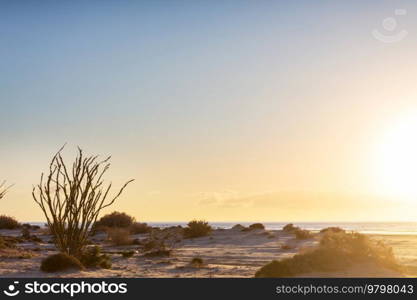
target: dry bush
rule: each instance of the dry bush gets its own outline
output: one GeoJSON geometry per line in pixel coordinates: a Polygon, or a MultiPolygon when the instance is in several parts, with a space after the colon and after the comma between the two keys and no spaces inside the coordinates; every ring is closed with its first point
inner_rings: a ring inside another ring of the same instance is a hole
{"type": "Polygon", "coordinates": [[[345,230],[339,227],[329,227],[325,228],[321,230],[320,229],[320,233],[325,233],[330,231],[331,232],[336,232],[334,233],[341,232],[345,232],[345,230]]]}
{"type": "Polygon", "coordinates": [[[135,220],[135,218],[123,212],[119,212],[115,211],[113,213],[107,214],[102,217],[96,222],[95,221],[94,227],[98,229],[105,228],[125,228],[130,226],[134,224],[135,220]]]}
{"type": "Polygon", "coordinates": [[[15,218],[8,216],[4,215],[0,215],[0,229],[16,229],[21,227],[21,225],[15,218]]]}
{"type": "Polygon", "coordinates": [[[150,234],[148,239],[142,244],[142,250],[146,253],[143,255],[152,257],[157,256],[170,256],[172,252],[181,240],[181,234],[182,236],[181,228],[167,228],[163,230],[155,230],[157,229],[152,230],[150,234]]]}
{"type": "Polygon", "coordinates": [[[81,263],[86,267],[89,268],[99,267],[105,269],[110,269],[112,265],[111,259],[109,255],[105,254],[102,254],[101,249],[99,246],[94,246],[88,248],[84,250],[80,258],[81,263]]]}
{"type": "Polygon", "coordinates": [[[65,253],[60,253],[49,256],[43,260],[42,260],[40,269],[45,272],[55,272],[62,271],[70,269],[80,270],[84,269],[84,268],[80,261],[76,258],[65,253]]]}
{"type": "Polygon", "coordinates": [[[188,223],[186,228],[184,228],[184,237],[187,238],[194,238],[206,236],[210,234],[212,230],[212,228],[208,223],[208,222],[202,220],[196,221],[198,220],[193,220],[188,223]]]}
{"type": "Polygon", "coordinates": [[[282,230],[285,232],[292,232],[299,227],[295,226],[291,223],[286,225],[285,225],[282,230]]]}
{"type": "Polygon", "coordinates": [[[108,238],[111,243],[116,246],[132,245],[132,240],[130,236],[130,233],[129,229],[125,228],[108,228],[107,231],[108,238]]]}
{"type": "Polygon", "coordinates": [[[251,224],[248,228],[250,229],[248,230],[254,230],[259,229],[264,230],[265,228],[263,224],[259,223],[253,223],[255,224],[251,224]]]}
{"type": "Polygon", "coordinates": [[[129,251],[125,251],[121,253],[122,257],[125,258],[129,258],[134,256],[135,252],[136,251],[131,250],[129,251]]]}
{"type": "Polygon", "coordinates": [[[199,257],[196,257],[191,260],[190,264],[192,267],[199,268],[204,266],[204,261],[203,259],[199,257]]]}
{"type": "Polygon", "coordinates": [[[115,201],[122,193],[125,188],[132,180],[125,183],[115,196],[109,197],[112,184],[105,186],[103,177],[110,166],[110,157],[100,161],[97,156],[85,156],[79,147],[77,156],[71,167],[67,166],[61,154],[62,147],[53,158],[49,166],[49,171],[46,176],[42,173],[39,185],[33,188],[32,194],[35,201],[43,211],[57,247],[60,251],[79,258],[83,249],[87,244],[89,235],[91,234],[91,227],[96,221],[99,214],[103,209],[112,205],[115,201]]]}
{"type": "Polygon", "coordinates": [[[313,237],[313,235],[310,231],[306,230],[304,230],[299,228],[292,232],[295,234],[296,239],[301,240],[308,239],[313,237]]]}
{"type": "Polygon", "coordinates": [[[235,230],[241,231],[245,230],[246,227],[240,224],[237,224],[235,225],[230,229],[235,230]]]}
{"type": "Polygon", "coordinates": [[[287,258],[279,261],[274,261],[264,266],[256,272],[255,277],[288,277],[315,272],[325,272],[345,270],[355,264],[372,263],[378,266],[397,271],[401,270],[400,266],[393,255],[392,249],[381,242],[376,242],[370,239],[365,235],[357,233],[333,232],[328,232],[323,236],[318,247],[304,253],[295,255],[291,258],[287,258]]]}
{"type": "Polygon", "coordinates": [[[131,234],[139,234],[148,233],[153,229],[145,223],[142,223],[136,222],[129,226],[129,231],[130,229],[131,234]]]}

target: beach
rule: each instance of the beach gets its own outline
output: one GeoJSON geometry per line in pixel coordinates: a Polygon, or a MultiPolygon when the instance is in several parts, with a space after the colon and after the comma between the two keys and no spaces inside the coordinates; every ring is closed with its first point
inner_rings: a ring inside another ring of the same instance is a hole
{"type": "MultiPolygon", "coordinates": [[[[115,246],[110,244],[105,233],[98,233],[92,237],[90,243],[101,247],[103,252],[111,256],[112,268],[108,269],[95,268],[78,271],[69,271],[53,273],[47,273],[40,271],[41,261],[48,256],[57,252],[49,234],[45,234],[45,230],[41,229],[31,230],[31,234],[39,237],[40,241],[23,241],[17,244],[17,249],[7,249],[0,250],[1,257],[0,264],[0,277],[112,277],[187,278],[191,277],[212,278],[228,277],[239,278],[252,278],[257,270],[269,262],[293,256],[298,253],[302,253],[316,246],[318,242],[317,237],[300,240],[296,239],[293,234],[279,230],[260,229],[245,231],[238,229],[216,229],[208,236],[191,239],[183,239],[174,248],[171,255],[166,257],[146,257],[140,250],[138,245],[115,246]],[[197,266],[191,264],[192,258],[200,258],[203,263],[197,266]],[[127,251],[134,251],[133,257],[124,258],[122,253],[127,251]]],[[[372,239],[384,241],[387,245],[392,247],[395,255],[400,263],[405,266],[405,272],[401,273],[365,264],[353,266],[351,269],[341,272],[301,274],[297,277],[414,277],[417,273],[417,256],[414,250],[417,246],[417,235],[377,235],[369,235],[372,239]]],[[[0,230],[0,236],[18,237],[21,235],[20,230],[0,230]]],[[[146,239],[149,234],[139,234],[130,236],[139,242],[146,239]]]]}

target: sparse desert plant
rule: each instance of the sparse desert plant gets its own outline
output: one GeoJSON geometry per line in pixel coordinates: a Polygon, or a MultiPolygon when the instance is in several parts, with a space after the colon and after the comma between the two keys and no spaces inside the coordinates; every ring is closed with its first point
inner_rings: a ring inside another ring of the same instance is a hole
{"type": "Polygon", "coordinates": [[[204,260],[202,258],[198,257],[194,257],[191,261],[190,264],[192,267],[199,268],[203,266],[204,266],[204,260]]]}
{"type": "Polygon", "coordinates": [[[295,226],[291,223],[290,223],[286,225],[285,225],[282,230],[285,232],[292,232],[299,227],[295,226]]]}
{"type": "Polygon", "coordinates": [[[114,203],[116,199],[120,196],[125,188],[132,180],[127,181],[115,195],[109,199],[109,193],[112,187],[111,183],[105,187],[103,177],[110,166],[109,157],[101,161],[98,160],[98,156],[89,156],[85,157],[82,150],[78,147],[78,154],[71,168],[65,163],[61,153],[63,149],[62,147],[53,158],[49,166],[49,172],[46,176],[42,173],[40,182],[33,190],[32,194],[35,201],[39,206],[44,214],[52,234],[55,238],[54,241],[58,249],[62,252],[79,258],[87,242],[87,238],[91,233],[91,227],[96,221],[100,212],[114,203]]]}
{"type": "Polygon", "coordinates": [[[292,232],[295,234],[296,239],[301,240],[308,239],[313,237],[313,235],[309,230],[305,230],[298,228],[292,232]]]}
{"type": "Polygon", "coordinates": [[[248,227],[249,229],[250,230],[262,229],[261,230],[265,229],[264,225],[260,223],[253,223],[255,224],[252,224],[248,227]]]}
{"type": "Polygon", "coordinates": [[[2,181],[1,183],[0,181],[0,200],[5,196],[8,191],[12,186],[13,185],[7,186],[6,185],[6,181],[2,181]]]}
{"type": "Polygon", "coordinates": [[[89,247],[84,250],[80,258],[81,263],[86,267],[89,268],[99,267],[105,269],[110,269],[112,265],[110,256],[106,254],[103,254],[101,248],[98,246],[92,246],[94,247],[89,247]]]}
{"type": "Polygon", "coordinates": [[[22,237],[22,238],[26,239],[30,239],[31,235],[29,229],[27,227],[23,227],[21,231],[22,237]]]}
{"type": "Polygon", "coordinates": [[[145,253],[144,255],[153,257],[154,256],[169,256],[181,240],[181,228],[167,228],[164,230],[152,230],[150,234],[148,239],[143,243],[142,248],[145,253]]]}
{"type": "Polygon", "coordinates": [[[264,266],[256,272],[255,277],[288,277],[315,272],[326,272],[344,270],[355,264],[372,263],[378,266],[396,271],[400,271],[401,267],[396,260],[393,254],[392,249],[381,242],[377,242],[370,239],[365,235],[357,233],[335,232],[327,232],[322,238],[318,246],[305,253],[297,254],[291,258],[287,258],[279,261],[274,261],[264,266]]]}
{"type": "Polygon", "coordinates": [[[107,231],[108,238],[113,245],[118,246],[130,245],[132,244],[132,240],[130,236],[130,232],[129,229],[125,228],[108,228],[107,231]]]}
{"type": "Polygon", "coordinates": [[[81,262],[76,258],[65,253],[60,253],[49,256],[43,260],[42,260],[41,264],[40,269],[45,272],[53,272],[64,271],[70,269],[80,270],[84,269],[84,268],[81,262]]]}
{"type": "Polygon", "coordinates": [[[107,214],[102,217],[96,222],[95,221],[94,227],[98,229],[103,228],[126,228],[134,224],[135,220],[135,218],[123,212],[119,212],[115,211],[113,213],[107,214]]]}
{"type": "Polygon", "coordinates": [[[212,230],[212,228],[208,223],[208,222],[201,220],[193,220],[188,223],[186,228],[184,228],[184,237],[187,238],[196,238],[206,236],[210,234],[212,230]]]}
{"type": "Polygon", "coordinates": [[[142,223],[136,222],[129,226],[129,231],[130,229],[131,234],[139,234],[148,233],[153,229],[145,223],[142,223]]]}
{"type": "Polygon", "coordinates": [[[15,218],[8,216],[4,215],[0,215],[0,229],[16,229],[21,227],[21,225],[15,218]]]}
{"type": "Polygon", "coordinates": [[[283,244],[282,246],[281,244],[281,249],[284,250],[289,250],[294,249],[294,247],[287,244],[283,244]]]}
{"type": "Polygon", "coordinates": [[[130,251],[126,251],[122,252],[122,257],[125,258],[129,258],[134,256],[135,252],[136,251],[131,250],[130,251]]]}
{"type": "Polygon", "coordinates": [[[320,229],[320,233],[325,233],[330,231],[333,232],[345,232],[345,230],[339,227],[328,227],[326,228],[325,228],[321,230],[320,229]]]}
{"type": "Polygon", "coordinates": [[[238,224],[234,225],[231,229],[233,230],[237,230],[241,231],[245,229],[246,227],[240,224],[238,224]]]}

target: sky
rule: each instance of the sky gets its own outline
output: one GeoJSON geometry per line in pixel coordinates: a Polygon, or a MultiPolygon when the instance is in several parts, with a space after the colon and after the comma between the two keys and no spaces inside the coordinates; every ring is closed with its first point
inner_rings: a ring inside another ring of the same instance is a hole
{"type": "Polygon", "coordinates": [[[87,154],[112,155],[112,167],[106,178],[117,186],[134,177],[134,182],[108,211],[126,211],[140,221],[186,221],[197,218],[214,221],[416,221],[417,193],[414,189],[417,146],[417,86],[415,82],[417,75],[417,3],[410,1],[264,1],[107,1],[0,1],[0,177],[15,185],[1,202],[1,214],[11,215],[22,221],[44,221],[41,211],[31,197],[32,185],[37,184],[55,152],[65,143],[64,157],[71,162],[79,145],[87,154]]]}

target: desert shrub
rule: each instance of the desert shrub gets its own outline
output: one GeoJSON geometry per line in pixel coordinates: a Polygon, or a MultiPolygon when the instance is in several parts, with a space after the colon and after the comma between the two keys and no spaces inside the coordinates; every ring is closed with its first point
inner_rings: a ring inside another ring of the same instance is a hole
{"type": "Polygon", "coordinates": [[[198,221],[197,220],[193,220],[188,223],[186,228],[184,228],[184,237],[187,238],[194,238],[206,236],[210,234],[212,230],[212,228],[208,223],[208,222],[202,220],[198,221]]]}
{"type": "Polygon", "coordinates": [[[299,229],[299,228],[292,232],[295,234],[296,239],[300,240],[312,238],[313,236],[313,235],[310,231],[301,229],[299,229]]]}
{"type": "Polygon", "coordinates": [[[115,211],[111,213],[106,215],[105,215],[98,220],[94,225],[95,228],[126,228],[130,226],[135,222],[135,218],[123,212],[119,212],[115,211]]]}
{"type": "Polygon", "coordinates": [[[285,225],[282,230],[286,232],[292,232],[299,227],[295,226],[291,223],[286,225],[285,225]]]}
{"type": "Polygon", "coordinates": [[[148,233],[150,232],[152,228],[145,223],[143,223],[135,222],[129,226],[129,231],[130,229],[131,234],[139,234],[148,233]]]}
{"type": "Polygon", "coordinates": [[[21,226],[30,230],[37,230],[41,229],[41,227],[37,225],[33,225],[26,223],[22,224],[21,225],[21,226]]]}
{"type": "Polygon", "coordinates": [[[131,250],[129,251],[125,251],[121,253],[123,258],[129,258],[134,256],[135,252],[136,251],[131,250]]]}
{"type": "Polygon", "coordinates": [[[191,266],[195,267],[199,268],[197,267],[202,267],[204,265],[204,261],[203,259],[199,257],[196,257],[192,259],[190,263],[191,266]]]}
{"type": "Polygon", "coordinates": [[[98,246],[94,246],[86,249],[83,252],[80,259],[81,262],[85,267],[90,268],[99,267],[105,269],[110,269],[112,265],[110,256],[101,252],[101,248],[98,246]]]}
{"type": "Polygon", "coordinates": [[[181,240],[181,232],[182,234],[181,228],[177,228],[169,229],[168,228],[164,230],[152,230],[150,234],[148,239],[142,244],[142,249],[145,253],[144,256],[169,256],[177,245],[181,240]]]}
{"type": "Polygon", "coordinates": [[[107,231],[108,238],[113,245],[117,246],[130,245],[132,244],[132,240],[130,236],[130,232],[129,229],[125,228],[108,228],[107,231]]]}
{"type": "Polygon", "coordinates": [[[274,261],[264,266],[256,272],[255,277],[287,277],[314,272],[324,272],[344,270],[355,264],[368,263],[373,263],[378,266],[398,271],[401,269],[394,256],[391,248],[380,242],[376,242],[370,239],[366,236],[358,233],[332,232],[328,232],[323,237],[317,247],[311,250],[301,254],[297,254],[291,258],[287,258],[279,261],[274,261]]]}
{"type": "Polygon", "coordinates": [[[294,247],[287,244],[283,244],[282,246],[281,244],[281,249],[284,250],[289,250],[294,249],[294,247]]]}
{"type": "Polygon", "coordinates": [[[230,229],[235,230],[241,231],[245,229],[246,227],[240,224],[237,224],[235,225],[230,229]]]}
{"type": "Polygon", "coordinates": [[[4,215],[0,215],[0,229],[16,229],[21,227],[20,223],[14,218],[9,216],[4,215]]]}
{"type": "Polygon", "coordinates": [[[263,229],[261,230],[265,229],[264,225],[260,223],[253,223],[255,224],[251,224],[249,227],[250,230],[263,229]]]}
{"type": "Polygon", "coordinates": [[[345,232],[345,230],[339,227],[328,227],[326,228],[325,228],[321,230],[320,229],[320,233],[325,233],[330,231],[333,232],[337,233],[338,232],[345,232]]]}
{"type": "Polygon", "coordinates": [[[22,237],[22,238],[26,239],[30,239],[31,235],[29,229],[27,227],[23,227],[21,231],[22,237]]]}
{"type": "Polygon", "coordinates": [[[78,147],[78,153],[73,163],[69,165],[65,162],[61,154],[63,146],[54,156],[50,162],[47,175],[42,173],[39,184],[33,188],[32,195],[34,200],[40,207],[47,221],[49,229],[54,237],[53,241],[58,249],[63,252],[73,256],[80,257],[88,241],[92,227],[102,210],[112,205],[122,193],[126,187],[132,180],[125,183],[114,196],[110,196],[111,184],[106,185],[104,181],[104,176],[106,172],[110,167],[110,157],[101,161],[98,156],[85,156],[82,150],[78,147]]]}
{"type": "Polygon", "coordinates": [[[60,253],[49,256],[43,260],[42,260],[41,264],[40,269],[45,272],[55,272],[62,271],[70,269],[81,270],[83,269],[83,266],[80,261],[76,258],[65,253],[60,253]]]}

